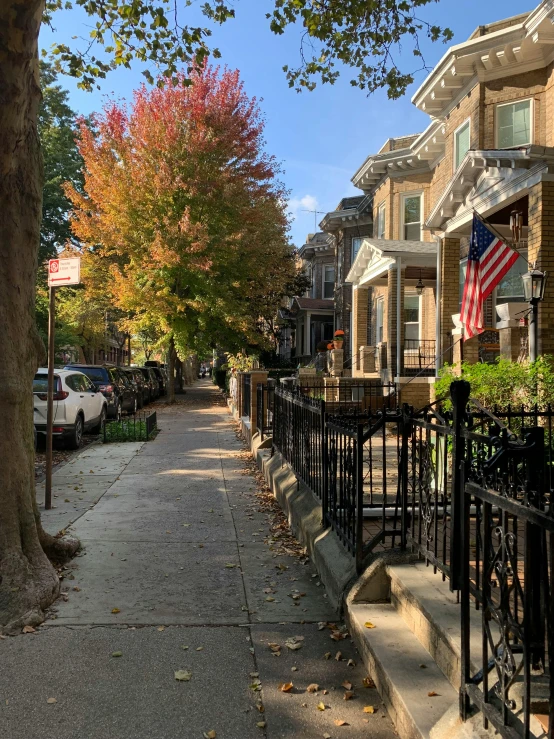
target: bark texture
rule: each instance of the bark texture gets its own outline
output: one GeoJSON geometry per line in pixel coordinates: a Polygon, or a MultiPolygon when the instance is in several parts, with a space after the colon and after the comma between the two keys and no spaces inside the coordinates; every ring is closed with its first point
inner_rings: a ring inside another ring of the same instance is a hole
{"type": "Polygon", "coordinates": [[[169,344],[168,360],[168,403],[175,403],[175,374],[176,352],[174,338],[172,334],[169,344]]]}
{"type": "Polygon", "coordinates": [[[54,539],[43,531],[36,502],[34,472],[32,380],[39,361],[43,361],[44,349],[35,326],[34,303],[42,201],[42,165],[36,124],[40,94],[38,71],[38,36],[44,3],[38,0],[1,0],[0,5],[0,342],[3,355],[0,364],[0,404],[3,422],[0,445],[0,631],[13,631],[25,624],[39,623],[43,618],[43,611],[59,594],[59,578],[46,553],[56,558],[76,550],[77,543],[54,539]]]}

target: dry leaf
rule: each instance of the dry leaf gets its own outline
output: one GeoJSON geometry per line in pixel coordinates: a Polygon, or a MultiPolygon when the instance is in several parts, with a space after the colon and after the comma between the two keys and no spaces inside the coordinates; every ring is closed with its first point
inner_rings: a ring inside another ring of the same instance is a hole
{"type": "Polygon", "coordinates": [[[160,626],[156,629],[160,632],[163,632],[165,630],[165,626],[160,626]]]}
{"type": "Polygon", "coordinates": [[[46,700],[47,704],[55,704],[57,703],[57,699],[53,697],[51,697],[46,700]]]}
{"type": "Polygon", "coordinates": [[[323,739],[331,739],[331,735],[327,733],[324,733],[323,735],[323,739]]]}
{"type": "Polygon", "coordinates": [[[318,691],[319,689],[319,685],[314,683],[308,685],[306,689],[307,692],[310,693],[314,693],[318,691]]]}
{"type": "Polygon", "coordinates": [[[262,729],[265,728],[266,724],[266,722],[262,721],[261,722],[257,722],[257,727],[262,729]]]}
{"type": "Polygon", "coordinates": [[[364,687],[369,688],[375,688],[376,686],[374,680],[369,676],[368,676],[363,679],[363,683],[364,687]]]}
{"type": "Polygon", "coordinates": [[[348,659],[347,663],[347,667],[348,666],[354,667],[356,664],[354,660],[352,659],[348,659]]]}
{"type": "Polygon", "coordinates": [[[324,711],[326,708],[325,704],[323,702],[319,702],[317,705],[317,709],[320,711],[324,711]]]}
{"type": "Polygon", "coordinates": [[[230,563],[226,563],[225,566],[227,568],[235,568],[236,566],[236,564],[230,563]]]}
{"type": "Polygon", "coordinates": [[[363,707],[363,711],[364,713],[373,714],[375,711],[374,706],[370,705],[363,707]]]}
{"type": "Polygon", "coordinates": [[[201,647],[196,648],[196,651],[201,651],[205,648],[203,646],[199,646],[201,647]]]}
{"type": "Polygon", "coordinates": [[[431,691],[427,693],[429,697],[434,697],[439,695],[438,693],[434,691],[431,691]]]}
{"type": "Polygon", "coordinates": [[[192,673],[186,670],[177,670],[179,671],[175,671],[174,675],[176,680],[179,681],[190,681],[191,677],[192,677],[192,673]]]}
{"type": "Polygon", "coordinates": [[[112,614],[116,614],[120,613],[120,609],[118,608],[113,608],[111,612],[112,614]]]}
{"type": "Polygon", "coordinates": [[[31,626],[27,625],[23,627],[22,633],[34,633],[37,631],[31,626]]]}
{"type": "Polygon", "coordinates": [[[344,721],[345,720],[336,719],[334,722],[335,725],[340,727],[341,726],[347,726],[349,725],[348,722],[344,721]]]}
{"type": "Polygon", "coordinates": [[[327,623],[325,622],[318,622],[318,630],[323,630],[327,627],[327,623]]]}
{"type": "Polygon", "coordinates": [[[347,690],[352,690],[352,683],[351,683],[347,680],[346,680],[342,683],[342,687],[346,689],[347,690]]]}
{"type": "Polygon", "coordinates": [[[274,597],[268,596],[265,598],[266,602],[273,602],[276,600],[273,598],[274,597]]]}
{"type": "Polygon", "coordinates": [[[345,701],[350,700],[353,698],[354,694],[354,692],[350,690],[346,690],[343,696],[343,698],[345,701]]]}
{"type": "Polygon", "coordinates": [[[123,656],[121,651],[116,651],[112,653],[111,656],[115,658],[123,656]]]}
{"type": "Polygon", "coordinates": [[[211,730],[207,732],[202,733],[204,734],[203,735],[204,739],[216,739],[217,735],[215,730],[211,730]]]}
{"type": "Polygon", "coordinates": [[[366,622],[365,622],[364,626],[369,629],[372,629],[376,627],[372,622],[368,621],[366,622]]]}
{"type": "Polygon", "coordinates": [[[335,656],[335,660],[337,661],[341,661],[342,657],[342,653],[339,651],[338,651],[335,656]]]}
{"type": "Polygon", "coordinates": [[[326,652],[328,653],[325,653],[324,657],[327,661],[328,660],[331,658],[332,654],[330,652],[326,652]]]}
{"type": "Polygon", "coordinates": [[[293,687],[293,683],[280,683],[278,687],[281,692],[283,692],[287,693],[292,691],[293,687]]]}

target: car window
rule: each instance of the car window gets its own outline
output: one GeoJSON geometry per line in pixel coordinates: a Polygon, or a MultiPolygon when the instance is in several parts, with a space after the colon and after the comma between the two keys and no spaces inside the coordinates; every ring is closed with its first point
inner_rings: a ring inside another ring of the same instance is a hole
{"type": "Polygon", "coordinates": [[[108,373],[112,382],[119,385],[120,379],[117,372],[115,368],[108,368],[108,373]]]}
{"type": "Polygon", "coordinates": [[[94,389],[94,388],[87,377],[82,375],[79,376],[79,381],[81,389],[85,392],[89,392],[89,391],[94,389]]]}
{"type": "Polygon", "coordinates": [[[33,385],[33,393],[47,393],[48,385],[48,378],[46,374],[38,374],[34,376],[33,385]]]}
{"type": "Polygon", "coordinates": [[[103,368],[99,367],[79,367],[79,371],[86,375],[89,379],[96,383],[105,383],[107,376],[106,372],[103,368]]]}
{"type": "Polygon", "coordinates": [[[131,384],[126,372],[124,371],[120,371],[119,374],[122,380],[126,387],[131,387],[131,384]]]}
{"type": "Polygon", "coordinates": [[[81,379],[79,375],[70,375],[65,378],[65,382],[68,387],[72,390],[77,392],[81,390],[81,379]]]}

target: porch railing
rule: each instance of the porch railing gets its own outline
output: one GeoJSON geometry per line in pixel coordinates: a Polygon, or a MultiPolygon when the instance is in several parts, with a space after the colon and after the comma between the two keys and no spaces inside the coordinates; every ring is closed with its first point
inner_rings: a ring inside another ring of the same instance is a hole
{"type": "Polygon", "coordinates": [[[408,376],[417,374],[433,376],[435,374],[436,354],[436,340],[415,340],[408,339],[404,340],[403,360],[404,375],[408,376]]]}

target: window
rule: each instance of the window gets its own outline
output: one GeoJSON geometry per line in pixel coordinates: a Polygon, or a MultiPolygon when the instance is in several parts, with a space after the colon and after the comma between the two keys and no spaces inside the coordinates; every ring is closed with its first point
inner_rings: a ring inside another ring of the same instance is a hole
{"type": "Polygon", "coordinates": [[[404,313],[405,331],[406,349],[418,349],[416,342],[419,341],[420,302],[420,297],[417,295],[406,295],[404,299],[404,313]]]}
{"type": "Polygon", "coordinates": [[[334,294],[335,278],[335,270],[334,265],[324,265],[323,276],[323,299],[333,298],[334,294]]]}
{"type": "Polygon", "coordinates": [[[460,261],[459,272],[459,303],[461,307],[462,301],[464,288],[467,269],[467,258],[460,261]]]}
{"type": "Polygon", "coordinates": [[[524,300],[524,296],[522,279],[522,275],[528,271],[528,265],[525,259],[520,257],[511,268],[497,287],[496,292],[496,303],[511,302],[519,302],[524,300]]]}
{"type": "Polygon", "coordinates": [[[510,104],[498,105],[496,111],[496,131],[497,145],[500,149],[526,145],[532,143],[531,119],[531,107],[532,103],[531,99],[510,104]]]}
{"type": "Polygon", "coordinates": [[[384,298],[381,297],[377,299],[376,306],[376,343],[383,343],[384,333],[384,298]]]}
{"type": "Polygon", "coordinates": [[[421,239],[421,208],[422,194],[403,196],[403,239],[408,240],[415,240],[417,241],[421,239]]]}
{"type": "Polygon", "coordinates": [[[386,215],[386,206],[385,201],[379,205],[377,219],[377,239],[385,239],[386,215]]]}
{"type": "Polygon", "coordinates": [[[455,157],[454,168],[457,169],[460,165],[470,147],[470,122],[468,120],[457,129],[454,135],[455,157]]]}
{"type": "Polygon", "coordinates": [[[353,239],[352,237],[352,264],[353,264],[356,258],[362,243],[363,239],[358,237],[354,237],[353,239]]]}

